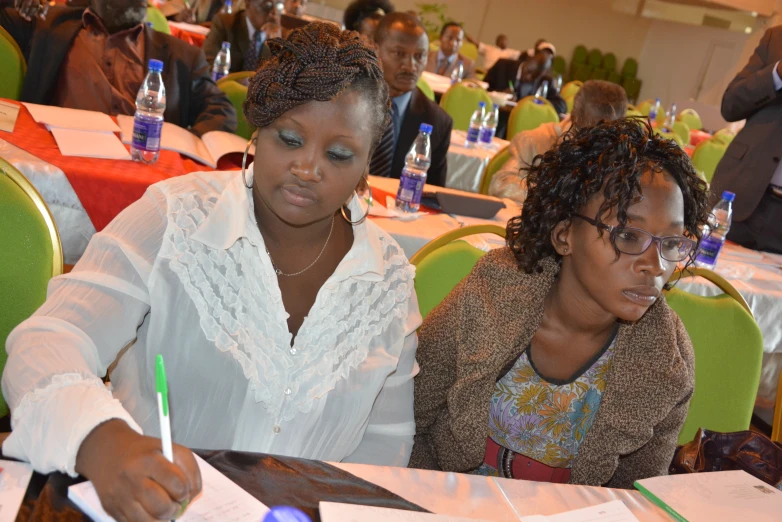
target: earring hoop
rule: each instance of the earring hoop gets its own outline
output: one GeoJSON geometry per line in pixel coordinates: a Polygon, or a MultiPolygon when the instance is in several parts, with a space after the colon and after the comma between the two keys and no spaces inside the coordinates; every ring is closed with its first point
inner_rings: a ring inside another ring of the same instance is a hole
{"type": "MultiPolygon", "coordinates": [[[[344,204],[341,208],[341,212],[342,216],[345,221],[353,226],[357,226],[363,223],[368,217],[373,200],[371,186],[369,182],[367,176],[363,178],[367,186],[369,196],[368,194],[367,202],[368,204],[366,213],[357,221],[351,221],[347,215],[346,211],[346,207],[344,204]]],[[[356,193],[356,197],[359,197],[357,191],[353,191],[356,193]]]]}
{"type": "Polygon", "coordinates": [[[245,173],[246,167],[246,163],[250,147],[255,143],[257,138],[254,137],[248,141],[243,157],[241,174],[244,184],[247,189],[252,189],[254,182],[248,185],[245,173]]]}

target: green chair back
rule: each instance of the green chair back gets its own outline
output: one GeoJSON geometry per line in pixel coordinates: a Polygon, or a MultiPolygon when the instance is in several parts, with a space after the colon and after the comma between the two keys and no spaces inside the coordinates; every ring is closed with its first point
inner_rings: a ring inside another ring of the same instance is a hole
{"type": "Polygon", "coordinates": [[[461,47],[459,51],[462,55],[468,58],[474,62],[477,62],[479,55],[479,51],[477,46],[472,43],[465,40],[461,47]]]}
{"type": "Polygon", "coordinates": [[[593,49],[589,51],[587,63],[595,68],[599,68],[602,66],[603,58],[602,52],[598,49],[593,49]]]}
{"type": "Polygon", "coordinates": [[[623,77],[636,77],[638,70],[638,63],[635,59],[631,58],[627,58],[624,63],[622,68],[621,73],[623,77]]]}
{"type": "Polygon", "coordinates": [[[681,121],[687,124],[691,130],[703,130],[702,121],[698,113],[694,109],[688,108],[680,112],[677,116],[677,121],[681,121]]]}
{"type": "Polygon", "coordinates": [[[0,70],[4,79],[0,83],[0,98],[4,98],[14,100],[19,100],[26,72],[26,62],[23,54],[17,43],[5,29],[0,26],[0,70]]]}
{"type": "Polygon", "coordinates": [[[482,177],[479,192],[482,194],[488,194],[490,185],[494,174],[499,171],[502,167],[510,158],[510,151],[508,145],[497,152],[488,163],[482,177]]]}
{"type": "Polygon", "coordinates": [[[735,299],[725,294],[714,297],[695,296],[675,288],[666,293],[668,303],[681,319],[693,343],[695,355],[695,389],[685,423],[679,435],[679,443],[683,444],[692,440],[699,427],[720,432],[735,432],[749,429],[751,417],[758,390],[763,352],[763,342],[760,330],[752,317],[735,299]]]}
{"type": "Polygon", "coordinates": [[[675,121],[672,129],[675,134],[680,137],[684,145],[688,145],[690,142],[690,128],[685,122],[681,121],[675,121]]]}
{"type": "Polygon", "coordinates": [[[715,136],[700,143],[696,146],[692,156],[692,163],[696,170],[703,173],[703,178],[710,184],[715,171],[724,154],[727,149],[728,145],[715,136]]]}
{"type": "Polygon", "coordinates": [[[634,77],[628,77],[623,77],[622,85],[626,92],[628,99],[632,101],[636,101],[638,99],[642,85],[642,82],[638,79],[634,77]]]}
{"type": "MultiPolygon", "coordinates": [[[[5,347],[7,337],[16,326],[33,314],[45,302],[48,282],[51,278],[62,273],[62,248],[54,221],[43,199],[29,181],[18,170],[0,158],[0,257],[0,352],[0,373],[4,367],[7,359],[5,347]]],[[[4,399],[0,396],[0,417],[8,414],[8,408],[4,399]]]]}
{"type": "Polygon", "coordinates": [[[457,241],[458,239],[475,234],[490,233],[505,237],[505,229],[496,225],[477,225],[464,227],[447,233],[431,241],[412,257],[410,261],[416,268],[415,288],[421,313],[424,319],[453,289],[462,279],[468,275],[480,258],[484,256],[485,252],[463,241],[457,241]]]}
{"type": "Polygon", "coordinates": [[[164,14],[157,8],[150,5],[147,9],[146,21],[151,23],[154,30],[167,34],[172,34],[166,18],[164,14]]]}
{"type": "Polygon", "coordinates": [[[512,140],[514,136],[520,132],[534,129],[545,123],[552,122],[560,122],[559,117],[556,110],[550,102],[544,99],[537,99],[533,96],[527,96],[518,102],[517,106],[513,109],[509,117],[507,132],[507,139],[512,140]]]}
{"type": "Polygon", "coordinates": [[[625,117],[633,117],[642,118],[644,117],[642,113],[633,107],[629,105],[626,111],[625,117]]]}
{"type": "Polygon", "coordinates": [[[732,130],[726,128],[718,131],[714,134],[713,138],[718,140],[728,145],[732,142],[736,135],[732,130]]]}
{"type": "Polygon", "coordinates": [[[572,114],[574,106],[575,95],[565,97],[564,100],[566,104],[568,114],[572,114]]]}
{"type": "Polygon", "coordinates": [[[615,84],[620,85],[622,84],[623,77],[618,72],[614,71],[610,71],[607,78],[608,81],[615,84]]]}
{"type": "Polygon", "coordinates": [[[555,75],[559,75],[564,76],[566,72],[567,68],[566,67],[566,63],[565,59],[561,56],[557,56],[553,59],[551,68],[555,75]]]}
{"type": "Polygon", "coordinates": [[[574,80],[567,83],[562,87],[560,94],[563,98],[574,96],[583,85],[583,82],[574,80]]]}
{"type": "Polygon", "coordinates": [[[675,141],[679,147],[684,148],[684,142],[679,134],[673,132],[669,132],[663,131],[660,127],[654,128],[654,133],[659,135],[667,139],[675,141]]]}
{"type": "Polygon", "coordinates": [[[422,77],[417,81],[417,86],[425,95],[428,98],[432,101],[435,101],[435,94],[433,90],[426,80],[422,77]]]}
{"type": "Polygon", "coordinates": [[[453,119],[453,129],[465,131],[468,130],[471,117],[481,101],[486,103],[487,108],[492,106],[493,102],[487,91],[482,88],[478,85],[469,81],[463,81],[452,86],[441,98],[440,105],[453,119]]]}
{"type": "Polygon", "coordinates": [[[235,134],[245,139],[250,140],[255,129],[246,120],[243,109],[244,103],[247,97],[248,88],[232,80],[227,82],[219,82],[218,86],[227,96],[236,110],[238,123],[235,134]]]}
{"type": "MultiPolygon", "coordinates": [[[[644,116],[648,117],[652,107],[656,103],[656,99],[648,99],[639,103],[637,106],[638,111],[644,116]]],[[[657,116],[656,121],[661,124],[665,121],[665,115],[664,104],[661,103],[661,106],[657,116]]]]}
{"type": "Polygon", "coordinates": [[[609,52],[603,56],[602,68],[612,72],[616,70],[616,56],[612,53],[609,52]]]}
{"type": "Polygon", "coordinates": [[[247,80],[252,77],[256,73],[253,71],[239,71],[230,73],[225,76],[221,78],[216,82],[219,87],[222,83],[226,83],[232,81],[239,83],[243,85],[249,82],[243,80],[247,80]]]}
{"type": "Polygon", "coordinates": [[[572,79],[579,81],[584,82],[590,79],[590,76],[594,67],[588,64],[577,64],[572,74],[572,79]]]}
{"type": "Polygon", "coordinates": [[[607,80],[609,72],[608,70],[600,68],[601,69],[594,69],[591,71],[589,79],[594,80],[607,80]]]}
{"type": "Polygon", "coordinates": [[[575,47],[573,54],[572,61],[573,64],[586,64],[588,57],[588,51],[584,45],[579,45],[575,47]]]}

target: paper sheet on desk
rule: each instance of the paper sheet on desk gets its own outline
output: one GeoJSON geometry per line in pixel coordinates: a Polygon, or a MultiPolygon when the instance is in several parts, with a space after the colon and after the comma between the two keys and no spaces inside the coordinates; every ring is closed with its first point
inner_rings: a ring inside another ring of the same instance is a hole
{"type": "MultiPolygon", "coordinates": [[[[203,488],[201,494],[190,505],[182,517],[176,520],[180,522],[259,522],[270,509],[253,497],[209,464],[196,455],[195,457],[201,474],[203,488]]],[[[93,486],[89,481],[69,487],[68,498],[72,501],[86,514],[96,522],[116,522],[103,509],[93,486]]]]}
{"type": "Polygon", "coordinates": [[[98,112],[49,106],[34,104],[25,102],[24,105],[29,111],[35,121],[46,125],[50,128],[55,127],[69,129],[102,132],[119,132],[121,128],[106,114],[98,112]]]}
{"type": "Polygon", "coordinates": [[[322,522],[364,522],[368,521],[377,522],[481,522],[480,520],[434,514],[358,505],[352,505],[336,503],[320,502],[319,507],[322,522]]]}
{"type": "Polygon", "coordinates": [[[51,131],[63,156],[71,156],[121,160],[131,160],[130,154],[115,134],[110,132],[98,132],[51,127],[51,131]]]}
{"type": "Polygon", "coordinates": [[[638,522],[638,520],[620,499],[611,502],[558,514],[545,516],[540,515],[521,517],[521,522],[638,522]]]}
{"type": "Polygon", "coordinates": [[[387,195],[385,202],[386,206],[373,202],[369,210],[369,216],[391,218],[396,218],[402,221],[414,221],[429,214],[423,212],[407,213],[396,209],[395,199],[387,195]]]}
{"type": "Polygon", "coordinates": [[[20,108],[21,106],[11,103],[0,101],[0,130],[8,132],[13,132],[20,108]]]}
{"type": "Polygon", "coordinates": [[[14,522],[26,492],[33,471],[29,464],[14,461],[0,460],[0,522],[14,522]]]}

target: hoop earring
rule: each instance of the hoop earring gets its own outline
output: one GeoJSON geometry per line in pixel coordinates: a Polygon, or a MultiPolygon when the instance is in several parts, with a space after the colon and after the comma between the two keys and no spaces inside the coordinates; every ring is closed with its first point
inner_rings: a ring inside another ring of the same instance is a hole
{"type": "MultiPolygon", "coordinates": [[[[371,186],[368,180],[368,178],[364,177],[364,182],[366,183],[369,195],[367,199],[368,204],[366,213],[357,221],[351,221],[347,215],[346,210],[345,211],[346,206],[344,204],[341,208],[341,212],[342,216],[345,221],[353,226],[357,226],[363,223],[368,217],[373,200],[371,186]]],[[[356,197],[359,197],[356,190],[356,197]]]]}
{"type": "Polygon", "coordinates": [[[248,185],[245,173],[246,167],[246,163],[250,147],[256,143],[257,138],[254,137],[248,141],[243,157],[241,174],[244,184],[247,189],[252,189],[254,182],[248,185]]]}

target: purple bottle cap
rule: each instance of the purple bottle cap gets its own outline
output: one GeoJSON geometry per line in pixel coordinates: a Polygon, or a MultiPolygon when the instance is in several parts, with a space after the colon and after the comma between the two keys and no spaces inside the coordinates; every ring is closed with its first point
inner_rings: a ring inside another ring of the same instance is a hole
{"type": "Polygon", "coordinates": [[[277,506],[270,509],[270,510],[264,517],[262,522],[311,522],[311,519],[303,512],[295,507],[287,506],[277,506]]]}

